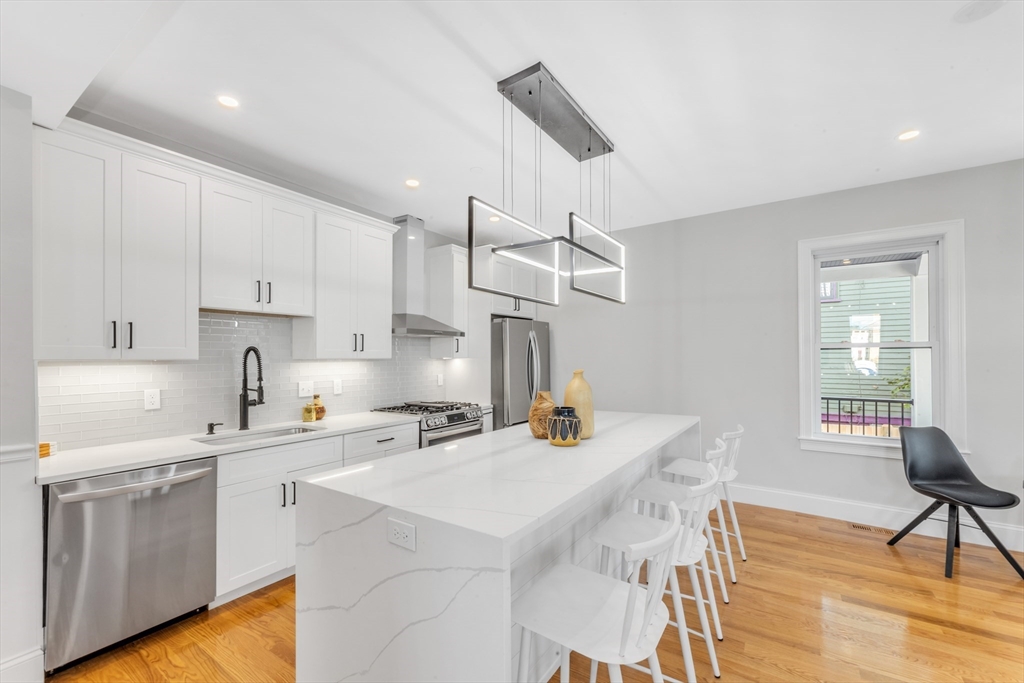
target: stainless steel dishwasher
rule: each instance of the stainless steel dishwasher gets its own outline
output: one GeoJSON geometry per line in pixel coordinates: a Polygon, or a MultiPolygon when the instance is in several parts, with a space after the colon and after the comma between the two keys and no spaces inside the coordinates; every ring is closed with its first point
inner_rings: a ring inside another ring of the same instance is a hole
{"type": "Polygon", "coordinates": [[[198,460],[50,485],[47,506],[46,624],[45,670],[49,671],[210,603],[215,598],[216,484],[216,458],[198,460]]]}

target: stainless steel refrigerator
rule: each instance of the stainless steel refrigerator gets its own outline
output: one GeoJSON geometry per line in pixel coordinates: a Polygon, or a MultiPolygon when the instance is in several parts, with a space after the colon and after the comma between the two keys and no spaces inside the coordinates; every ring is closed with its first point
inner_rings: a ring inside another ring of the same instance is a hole
{"type": "Polygon", "coordinates": [[[550,361],[549,328],[548,323],[516,318],[493,318],[491,332],[491,387],[494,423],[494,430],[528,421],[529,410],[539,391],[550,390],[550,361]]]}

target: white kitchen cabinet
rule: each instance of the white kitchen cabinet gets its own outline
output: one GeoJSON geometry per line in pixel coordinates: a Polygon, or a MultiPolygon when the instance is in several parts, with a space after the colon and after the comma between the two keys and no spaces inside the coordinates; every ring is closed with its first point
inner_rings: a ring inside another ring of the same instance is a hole
{"type": "Polygon", "coordinates": [[[344,465],[340,459],[338,461],[316,466],[289,471],[286,476],[287,508],[287,528],[289,532],[287,566],[292,568],[296,563],[296,507],[302,503],[298,496],[297,479],[340,468],[344,465]]]}
{"type": "Polygon", "coordinates": [[[216,180],[203,178],[201,301],[204,308],[298,316],[313,316],[314,272],[314,212],[306,206],[263,195],[252,190],[216,180]]]}
{"type": "Polygon", "coordinates": [[[126,360],[198,359],[200,201],[200,180],[198,176],[158,163],[125,154],[122,159],[121,312],[121,357],[126,360]]]}
{"type": "Polygon", "coordinates": [[[347,466],[380,458],[418,448],[420,435],[419,422],[375,429],[344,435],[344,464],[347,466]]]}
{"type": "Polygon", "coordinates": [[[314,212],[307,207],[275,198],[263,197],[263,277],[265,293],[263,300],[263,312],[295,316],[312,316],[314,312],[314,212]]]}
{"type": "MultiPolygon", "coordinates": [[[[465,333],[468,328],[468,257],[466,248],[455,245],[447,245],[426,250],[427,285],[427,315],[430,317],[465,333]]],[[[431,358],[468,358],[468,337],[439,337],[431,338],[431,358]]]]}
{"type": "Polygon", "coordinates": [[[219,488],[217,494],[217,594],[222,595],[288,567],[289,553],[288,543],[291,536],[288,526],[292,519],[287,510],[287,483],[282,475],[273,475],[219,488]]]}
{"type": "Polygon", "coordinates": [[[202,182],[201,286],[201,307],[248,312],[261,312],[263,300],[263,196],[252,190],[217,180],[203,177],[202,182]]]}
{"type": "MultiPolygon", "coordinates": [[[[490,254],[493,283],[495,289],[514,292],[529,296],[537,296],[537,270],[528,265],[502,256],[490,254]]],[[[536,303],[515,298],[499,295],[492,295],[492,313],[501,316],[526,318],[533,319],[536,315],[536,303]]]]}
{"type": "Polygon", "coordinates": [[[122,356],[119,335],[121,305],[121,153],[109,147],[75,137],[37,128],[34,132],[33,225],[34,334],[37,359],[78,360],[118,359],[122,356]]]}
{"type": "Polygon", "coordinates": [[[37,129],[34,134],[35,154],[34,282],[36,358],[59,360],[169,360],[198,358],[199,177],[166,165],[129,155],[107,146],[62,133],[37,129]]]}
{"type": "Polygon", "coordinates": [[[391,357],[392,277],[392,233],[345,217],[318,212],[316,218],[316,286],[314,318],[293,320],[293,357],[297,359],[375,359],[391,357]]]}

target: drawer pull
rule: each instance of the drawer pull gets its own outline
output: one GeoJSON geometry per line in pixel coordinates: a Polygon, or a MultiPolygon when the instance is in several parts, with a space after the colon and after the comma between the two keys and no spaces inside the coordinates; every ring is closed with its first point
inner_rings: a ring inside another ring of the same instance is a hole
{"type": "Polygon", "coordinates": [[[379,439],[378,438],[377,443],[381,443],[385,442],[392,441],[396,438],[394,437],[390,437],[388,438],[383,439],[379,439]]]}

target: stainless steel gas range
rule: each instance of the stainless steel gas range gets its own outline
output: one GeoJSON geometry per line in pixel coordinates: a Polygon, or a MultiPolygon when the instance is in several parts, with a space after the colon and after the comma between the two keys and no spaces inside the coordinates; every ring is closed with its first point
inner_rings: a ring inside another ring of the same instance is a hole
{"type": "Polygon", "coordinates": [[[446,401],[415,401],[396,406],[377,408],[376,411],[398,413],[420,416],[420,447],[424,448],[491,431],[492,429],[491,407],[472,403],[462,403],[446,401]]]}

